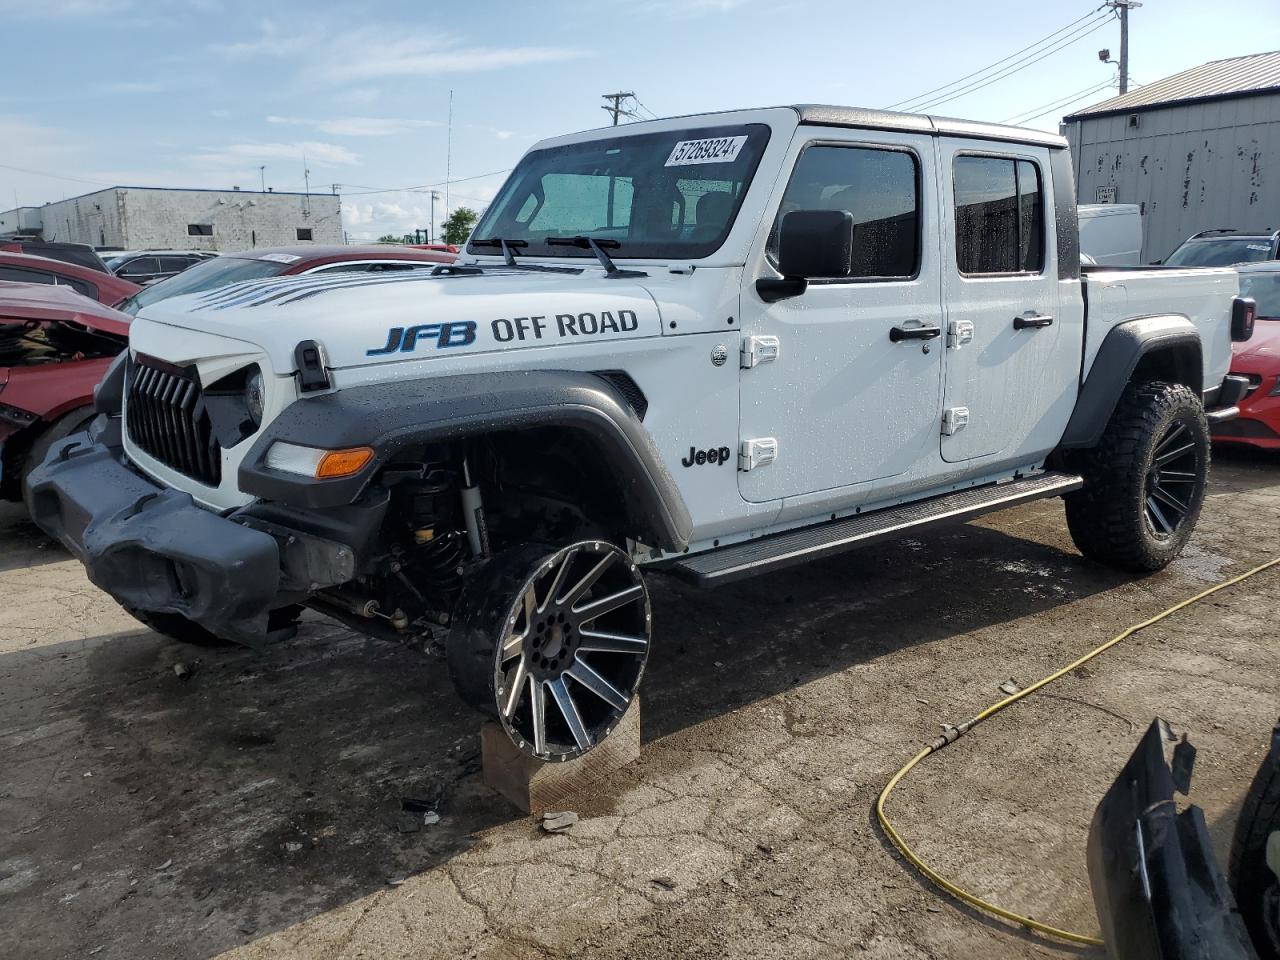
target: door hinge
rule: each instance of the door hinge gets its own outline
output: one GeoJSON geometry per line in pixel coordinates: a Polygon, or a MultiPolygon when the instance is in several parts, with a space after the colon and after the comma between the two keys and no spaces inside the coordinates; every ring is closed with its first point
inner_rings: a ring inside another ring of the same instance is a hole
{"type": "Polygon", "coordinates": [[[775,361],[779,357],[780,343],[778,336],[766,335],[750,335],[744,339],[741,350],[741,369],[751,369],[760,363],[775,361]]]}
{"type": "Polygon", "coordinates": [[[947,342],[948,348],[957,349],[973,341],[974,335],[974,322],[962,320],[958,321],[953,320],[948,323],[947,342]]]}
{"type": "Polygon", "coordinates": [[[942,424],[942,435],[947,436],[955,435],[968,425],[970,418],[969,408],[964,406],[945,409],[942,424]]]}
{"type": "Polygon", "coordinates": [[[775,461],[778,453],[778,443],[775,437],[750,439],[742,441],[739,456],[739,470],[744,471],[750,471],[758,467],[766,465],[775,461]]]}

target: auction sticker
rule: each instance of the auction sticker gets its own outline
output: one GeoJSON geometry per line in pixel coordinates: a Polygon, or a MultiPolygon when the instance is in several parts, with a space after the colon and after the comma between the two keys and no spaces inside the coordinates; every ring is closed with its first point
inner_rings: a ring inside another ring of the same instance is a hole
{"type": "Polygon", "coordinates": [[[737,136],[687,141],[681,141],[676,144],[664,166],[668,167],[685,165],[733,162],[748,139],[746,135],[737,136]]]}
{"type": "Polygon", "coordinates": [[[259,259],[267,261],[289,264],[297,261],[302,258],[297,255],[278,253],[263,254],[259,259]]]}

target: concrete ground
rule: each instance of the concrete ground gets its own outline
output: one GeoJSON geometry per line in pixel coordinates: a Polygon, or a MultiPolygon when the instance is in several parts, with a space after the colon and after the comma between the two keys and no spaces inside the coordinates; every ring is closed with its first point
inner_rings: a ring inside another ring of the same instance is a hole
{"type": "MultiPolygon", "coordinates": [[[[1187,554],[1164,573],[1139,580],[1084,562],[1069,543],[1058,500],[706,594],[658,577],[653,582],[657,638],[644,685],[644,757],[576,806],[582,819],[568,834],[546,835],[480,783],[477,717],[456,701],[442,662],[314,619],[268,655],[176,645],[144,630],[84,579],[81,569],[10,506],[0,516],[0,957],[29,958],[559,958],[741,957],[1000,958],[1093,956],[980,917],[924,885],[891,851],[874,825],[873,801],[883,782],[945,722],[960,722],[997,698],[1002,680],[1029,682],[1169,604],[1280,553],[1280,458],[1220,454],[1201,525],[1187,554]],[[425,802],[441,819],[429,825],[400,812],[404,797],[425,802]]],[[[1193,792],[1222,851],[1277,712],[1280,571],[1272,571],[1163,622],[929,760],[899,789],[890,809],[904,835],[943,872],[1004,906],[1087,933],[1097,932],[1083,860],[1091,810],[1155,713],[1190,732],[1200,751],[1193,792]]]]}

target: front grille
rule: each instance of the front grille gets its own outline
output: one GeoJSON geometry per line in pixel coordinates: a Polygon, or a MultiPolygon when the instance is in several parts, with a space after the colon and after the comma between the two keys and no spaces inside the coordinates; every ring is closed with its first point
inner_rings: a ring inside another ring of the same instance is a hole
{"type": "Polygon", "coordinates": [[[162,463],[209,486],[218,486],[221,479],[221,448],[213,434],[211,421],[205,406],[200,385],[193,373],[145,356],[138,356],[130,366],[127,400],[127,428],[130,439],[138,447],[162,463]]]}

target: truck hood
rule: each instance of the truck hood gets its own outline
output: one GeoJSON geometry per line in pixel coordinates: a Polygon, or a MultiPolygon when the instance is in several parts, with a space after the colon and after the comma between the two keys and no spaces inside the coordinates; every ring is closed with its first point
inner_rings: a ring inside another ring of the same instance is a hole
{"type": "Polygon", "coordinates": [[[44,324],[58,322],[77,324],[91,329],[122,336],[127,335],[131,319],[129,315],[83,296],[67,286],[8,282],[0,282],[0,325],[33,321],[44,324]]]}
{"type": "Polygon", "coordinates": [[[315,340],[323,346],[331,369],[441,356],[661,336],[662,318],[655,299],[643,285],[629,278],[611,278],[595,267],[548,270],[490,267],[460,268],[436,275],[426,272],[385,276],[343,274],[318,277],[286,277],[235,284],[214,291],[169,299],[145,308],[134,321],[184,328],[259,346],[266,354],[277,375],[295,370],[294,352],[300,341],[315,340]]]}

